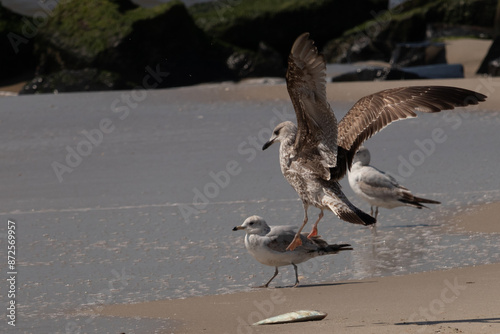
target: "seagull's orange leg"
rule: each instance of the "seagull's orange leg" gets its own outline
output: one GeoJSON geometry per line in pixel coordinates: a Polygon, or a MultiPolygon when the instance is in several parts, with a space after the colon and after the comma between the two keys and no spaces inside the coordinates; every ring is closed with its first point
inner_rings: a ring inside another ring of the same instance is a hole
{"type": "Polygon", "coordinates": [[[304,208],[305,215],[304,216],[304,220],[302,225],[294,237],[294,238],[291,243],[290,243],[286,249],[288,252],[288,250],[292,251],[297,247],[302,245],[302,242],[300,236],[303,229],[308,221],[307,211],[308,207],[308,204],[303,204],[304,208]]]}
{"type": "Polygon", "coordinates": [[[302,242],[300,237],[301,233],[302,230],[307,222],[307,219],[305,219],[302,226],[301,227],[294,237],[294,238],[291,243],[290,243],[286,249],[288,251],[292,251],[297,247],[302,245],[302,242]]]}
{"type": "Polygon", "coordinates": [[[313,237],[318,236],[318,233],[317,226],[319,222],[323,217],[324,216],[323,209],[321,209],[320,213],[317,220],[314,224],[312,229],[309,235],[308,236],[309,239],[313,237]]]}

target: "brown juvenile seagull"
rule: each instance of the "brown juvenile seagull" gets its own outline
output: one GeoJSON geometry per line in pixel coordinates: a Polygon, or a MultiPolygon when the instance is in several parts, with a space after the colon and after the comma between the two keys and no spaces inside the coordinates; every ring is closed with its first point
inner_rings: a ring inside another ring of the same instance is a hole
{"type": "Polygon", "coordinates": [[[276,126],[270,139],[263,147],[264,151],[276,141],[281,142],[279,155],[281,170],[285,178],[297,192],[302,201],[304,209],[304,222],[287,249],[292,250],[301,244],[300,234],[308,220],[307,212],[309,205],[313,205],[321,210],[318,218],[313,227],[309,237],[317,236],[317,226],[323,215],[323,209],[330,209],[341,219],[355,224],[370,225],[377,221],[351,204],[343,193],[338,182],[351,166],[354,155],[363,142],[392,122],[411,117],[416,117],[415,110],[428,113],[474,104],[485,100],[486,96],[466,89],[437,86],[420,86],[389,89],[361,98],[351,109],[338,124],[335,116],[326,99],[326,65],[323,55],[319,54],[307,32],[297,38],[293,45],[288,61],[288,69],[286,75],[287,88],[296,113],[297,124],[287,121],[276,126]]]}

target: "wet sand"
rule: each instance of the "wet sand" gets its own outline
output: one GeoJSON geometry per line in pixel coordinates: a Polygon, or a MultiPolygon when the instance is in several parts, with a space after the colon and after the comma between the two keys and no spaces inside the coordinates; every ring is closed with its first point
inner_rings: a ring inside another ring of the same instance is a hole
{"type": "MultiPolygon", "coordinates": [[[[500,299],[500,263],[470,267],[400,276],[344,281],[327,284],[289,288],[256,289],[250,292],[131,304],[109,305],[94,313],[101,316],[161,319],[169,319],[173,328],[166,332],[184,333],[199,333],[203,331],[214,333],[302,333],[306,331],[345,333],[500,333],[499,303],[500,299]],[[302,309],[319,310],[329,314],[324,320],[312,322],[261,326],[251,326],[252,323],[271,316],[302,309]]],[[[459,220],[460,233],[476,232],[480,223],[481,229],[500,234],[500,224],[497,218],[500,214],[500,203],[478,207],[472,212],[453,217],[452,221],[459,220]]]]}
{"type": "Polygon", "coordinates": [[[470,232],[481,233],[500,233],[500,203],[490,203],[492,204],[482,205],[477,207],[470,213],[465,213],[456,217],[455,217],[454,221],[457,229],[470,232]]]}
{"type": "MultiPolygon", "coordinates": [[[[96,313],[102,316],[123,317],[139,317],[170,320],[172,325],[171,331],[178,333],[199,333],[203,331],[216,333],[302,333],[306,331],[347,333],[500,333],[500,263],[398,276],[345,281],[327,284],[289,288],[258,289],[248,292],[131,304],[108,305],[96,313]],[[329,314],[323,321],[262,326],[251,326],[252,323],[271,316],[302,309],[320,310],[329,314]]],[[[449,222],[453,233],[500,233],[500,202],[474,207],[471,211],[450,217],[449,222]]],[[[327,95],[330,100],[355,100],[374,91],[374,84],[377,90],[400,86],[403,82],[327,84],[327,95]]],[[[450,63],[463,62],[467,76],[473,75],[480,56],[489,45],[483,41],[453,41],[449,43],[451,50],[459,50],[461,57],[455,52],[448,52],[450,63]],[[481,52],[464,53],[464,45],[469,49],[481,52]]],[[[267,100],[288,99],[286,90],[279,86],[270,86],[263,90],[260,86],[245,85],[231,86],[224,91],[231,93],[226,98],[267,100]]],[[[405,85],[456,85],[484,93],[488,91],[487,79],[476,78],[461,80],[437,80],[404,82],[405,85]]],[[[500,98],[492,96],[481,106],[485,109],[497,110],[500,98]]]]}
{"type": "MultiPolygon", "coordinates": [[[[64,94],[5,98],[11,127],[5,132],[6,158],[13,166],[5,170],[4,214],[23,223],[21,245],[23,253],[20,302],[27,307],[22,317],[25,328],[37,328],[42,332],[55,332],[72,327],[83,332],[132,332],[134,324],[140,327],[136,332],[180,333],[302,333],[309,329],[330,333],[500,333],[500,264],[490,264],[388,277],[377,275],[360,280],[328,276],[328,280],[319,279],[310,271],[299,288],[259,289],[243,292],[250,283],[260,283],[271,269],[252,262],[242,247],[241,235],[231,234],[230,228],[250,214],[262,213],[271,224],[288,224],[303,213],[296,195],[283,180],[274,154],[261,154],[253,164],[244,161],[251,156],[235,154],[236,144],[267,126],[273,108],[284,108],[290,104],[285,86],[244,83],[211,84],[150,92],[148,98],[123,122],[113,118],[116,130],[104,139],[73,173],[64,173],[64,182],[58,181],[51,167],[52,161],[63,161],[66,145],[77,146],[81,129],[93,129],[105,117],[113,117],[110,106],[123,92],[64,94]],[[243,171],[212,203],[188,224],[179,216],[178,203],[192,203],[192,189],[207,184],[207,172],[223,169],[216,158],[225,163],[231,159],[241,163],[243,171]],[[323,321],[252,328],[251,323],[266,317],[300,309],[315,309],[329,313],[323,321]],[[173,299],[201,294],[212,295],[173,299]],[[241,129],[244,121],[251,127],[241,129]]],[[[450,218],[442,234],[465,235],[457,254],[482,244],[467,244],[469,235],[499,233],[500,209],[495,165],[485,164],[492,149],[485,145],[498,142],[495,124],[500,108],[499,79],[477,78],[458,80],[433,80],[327,84],[328,100],[348,105],[365,95],[387,88],[408,85],[449,85],[472,89],[489,95],[488,100],[480,105],[481,115],[469,117],[464,112],[464,126],[456,131],[439,118],[419,117],[418,124],[424,132],[438,125],[447,130],[450,139],[410,177],[406,179],[405,185],[443,202],[444,213],[461,212],[450,218]],[[471,159],[478,159],[480,164],[470,164],[471,159]],[[476,136],[482,129],[488,136],[476,136]],[[468,145],[468,150],[465,155],[460,149],[468,145]],[[476,175],[467,179],[459,178],[464,175],[476,175]]],[[[381,212],[386,224],[379,228],[399,244],[386,244],[384,250],[402,262],[405,270],[411,267],[403,255],[410,253],[409,260],[427,261],[420,251],[441,255],[444,248],[437,235],[413,249],[405,245],[417,234],[432,228],[436,211],[423,211],[424,217],[415,221],[416,209],[395,209],[381,212]]],[[[397,157],[385,150],[385,143],[395,143],[401,131],[413,138],[410,120],[407,128],[396,126],[371,140],[370,145],[378,147],[377,164],[397,157]]],[[[335,224],[335,234],[327,232],[331,225],[325,223],[321,228],[326,237],[346,238],[345,242],[357,241],[357,248],[365,248],[363,231],[350,234],[351,226],[335,224]]],[[[439,256],[431,259],[441,267],[459,267],[439,256]]],[[[335,273],[342,270],[341,261],[348,257],[339,255],[331,269],[335,273]]],[[[499,262],[494,251],[487,254],[485,263],[499,262]]],[[[398,150],[401,154],[412,145],[411,140],[398,150]]],[[[366,258],[352,258],[355,265],[366,258]]],[[[455,250],[454,242],[447,251],[455,250]]],[[[366,202],[359,205],[366,210],[366,202]]]]}

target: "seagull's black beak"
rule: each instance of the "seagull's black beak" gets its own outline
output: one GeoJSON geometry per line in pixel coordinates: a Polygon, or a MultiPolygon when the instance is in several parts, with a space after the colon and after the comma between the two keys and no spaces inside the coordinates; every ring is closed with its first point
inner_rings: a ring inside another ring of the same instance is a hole
{"type": "Polygon", "coordinates": [[[274,143],[274,139],[271,139],[263,145],[262,150],[266,150],[269,147],[274,143]]]}
{"type": "Polygon", "coordinates": [[[236,231],[240,230],[245,228],[242,226],[236,226],[231,230],[236,231]]]}

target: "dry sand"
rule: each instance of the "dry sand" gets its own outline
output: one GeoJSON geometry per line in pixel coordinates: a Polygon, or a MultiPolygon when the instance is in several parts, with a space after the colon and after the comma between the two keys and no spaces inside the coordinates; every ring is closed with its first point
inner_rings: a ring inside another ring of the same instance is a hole
{"type": "MultiPolygon", "coordinates": [[[[176,300],[163,300],[134,304],[108,305],[96,313],[101,316],[131,317],[169,319],[173,328],[164,332],[187,333],[199,333],[203,331],[211,333],[301,333],[307,330],[326,333],[500,333],[500,263],[478,266],[392,277],[373,278],[294,288],[272,288],[232,294],[198,297],[176,300]],[[251,326],[250,324],[267,317],[302,309],[319,310],[329,314],[323,321],[261,326],[251,326]]],[[[454,217],[450,221],[459,221],[460,232],[483,230],[500,234],[500,204],[496,203],[475,208],[473,212],[454,217]]]]}

